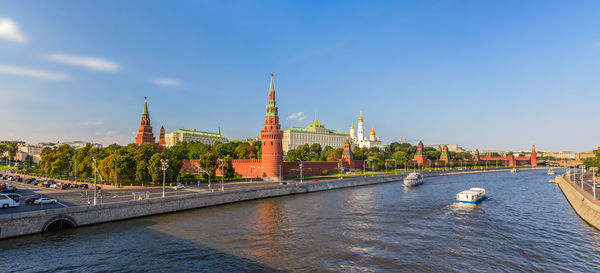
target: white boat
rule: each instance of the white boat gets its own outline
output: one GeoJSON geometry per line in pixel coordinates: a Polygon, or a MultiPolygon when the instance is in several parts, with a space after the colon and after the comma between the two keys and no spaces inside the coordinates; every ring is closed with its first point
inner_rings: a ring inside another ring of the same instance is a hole
{"type": "Polygon", "coordinates": [[[404,178],[403,182],[404,186],[411,187],[417,186],[422,184],[424,183],[423,179],[423,175],[421,173],[413,172],[412,172],[405,178],[404,178]]]}
{"type": "Polygon", "coordinates": [[[512,173],[515,173],[519,171],[515,168],[513,168],[509,171],[512,173]]]}
{"type": "Polygon", "coordinates": [[[457,194],[456,197],[456,203],[473,204],[477,204],[485,199],[486,199],[486,194],[485,189],[481,188],[471,188],[468,190],[462,191],[457,194]]]}
{"type": "Polygon", "coordinates": [[[555,175],[555,173],[554,169],[549,169],[547,172],[548,175],[555,175]]]}

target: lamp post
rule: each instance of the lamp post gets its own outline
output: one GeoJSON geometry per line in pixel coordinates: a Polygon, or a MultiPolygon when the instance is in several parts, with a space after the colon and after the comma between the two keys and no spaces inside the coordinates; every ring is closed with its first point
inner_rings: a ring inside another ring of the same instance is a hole
{"type": "Polygon", "coordinates": [[[93,156],[92,159],[93,163],[94,179],[94,191],[93,204],[94,206],[97,205],[97,185],[96,187],[97,179],[97,174],[96,163],[97,163],[95,158],[93,156]]]}
{"type": "Polygon", "coordinates": [[[583,191],[584,177],[585,165],[580,165],[581,173],[581,181],[582,189],[583,191]]]}
{"type": "Polygon", "coordinates": [[[302,159],[298,159],[300,160],[299,166],[300,170],[300,183],[303,183],[303,163],[302,159]]]}
{"type": "Polygon", "coordinates": [[[225,176],[224,169],[224,165],[222,160],[221,159],[217,159],[221,162],[220,166],[221,164],[221,191],[224,191],[224,174],[225,176]]]}
{"type": "Polygon", "coordinates": [[[115,157],[113,161],[114,163],[115,180],[115,189],[119,188],[117,186],[117,180],[118,182],[117,177],[117,158],[115,157]]]}
{"type": "Polygon", "coordinates": [[[163,181],[162,194],[162,198],[165,198],[165,185],[166,175],[166,171],[168,167],[168,164],[169,160],[167,159],[162,159],[160,160],[161,164],[161,168],[163,172],[163,181]]]}
{"type": "Polygon", "coordinates": [[[341,180],[342,178],[342,170],[343,168],[342,161],[341,158],[338,162],[339,178],[337,179],[341,180]]]}
{"type": "Polygon", "coordinates": [[[593,195],[595,201],[596,199],[596,180],[595,173],[598,169],[598,167],[591,167],[590,169],[592,170],[593,174],[593,185],[592,183],[593,189],[593,195]]]}

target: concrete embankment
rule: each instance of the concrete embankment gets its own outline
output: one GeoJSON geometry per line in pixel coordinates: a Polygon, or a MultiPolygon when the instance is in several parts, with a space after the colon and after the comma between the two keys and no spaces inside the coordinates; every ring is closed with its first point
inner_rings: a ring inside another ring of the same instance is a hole
{"type": "Polygon", "coordinates": [[[566,180],[562,175],[558,175],[555,179],[555,183],[557,184],[572,207],[579,216],[585,221],[596,228],[600,229],[600,201],[595,201],[592,195],[582,190],[578,187],[566,180]]]}
{"type": "MultiPolygon", "coordinates": [[[[66,227],[75,227],[128,219],[173,212],[238,202],[273,197],[305,193],[398,181],[404,177],[403,174],[395,175],[360,177],[345,178],[341,180],[333,180],[303,183],[292,183],[285,185],[276,185],[257,188],[252,188],[217,192],[192,194],[162,198],[133,201],[92,206],[83,206],[0,215],[0,239],[38,233],[57,228],[66,227]]],[[[425,177],[447,175],[477,173],[507,170],[487,170],[448,172],[435,172],[425,173],[425,177]]]]}

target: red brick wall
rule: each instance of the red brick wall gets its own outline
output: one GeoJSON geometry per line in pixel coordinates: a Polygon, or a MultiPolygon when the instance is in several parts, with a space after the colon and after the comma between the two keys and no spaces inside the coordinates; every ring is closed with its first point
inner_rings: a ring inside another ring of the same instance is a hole
{"type": "MultiPolygon", "coordinates": [[[[232,164],[234,169],[236,173],[241,175],[244,177],[252,177],[259,178],[263,176],[262,161],[254,159],[250,160],[245,160],[240,159],[236,160],[233,160],[232,164]]],[[[218,170],[216,175],[220,175],[220,170],[218,170]]]]}
{"type": "MultiPolygon", "coordinates": [[[[328,170],[330,174],[334,174],[339,172],[338,167],[338,162],[334,161],[322,161],[316,162],[311,161],[307,162],[303,162],[303,175],[306,176],[317,175],[321,175],[324,170],[328,170]]],[[[283,177],[300,177],[300,162],[283,162],[283,177]]],[[[363,160],[353,160],[350,164],[347,162],[343,162],[343,169],[362,169],[363,165],[363,160]]]]}

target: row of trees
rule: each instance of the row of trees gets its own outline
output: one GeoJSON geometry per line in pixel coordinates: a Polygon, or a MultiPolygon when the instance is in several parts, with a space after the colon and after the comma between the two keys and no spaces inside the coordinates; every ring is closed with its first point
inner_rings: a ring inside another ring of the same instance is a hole
{"type": "Polygon", "coordinates": [[[62,145],[57,148],[43,148],[41,156],[41,160],[38,168],[31,171],[47,176],[89,179],[94,176],[93,164],[96,164],[99,174],[104,181],[114,181],[116,174],[121,182],[131,184],[141,184],[145,182],[157,182],[162,181],[162,167],[161,160],[168,160],[168,167],[165,174],[168,181],[175,181],[180,175],[180,170],[185,159],[198,159],[201,167],[195,174],[200,174],[204,180],[215,176],[217,168],[223,168],[226,178],[231,178],[235,176],[232,164],[232,159],[260,159],[260,141],[252,143],[244,142],[217,143],[209,145],[198,142],[179,143],[174,146],[164,149],[162,153],[158,153],[154,144],[149,144],[120,146],[115,143],[105,148],[89,147],[74,149],[68,145],[62,145]]]}
{"type": "MultiPolygon", "coordinates": [[[[162,182],[162,169],[161,160],[168,160],[169,164],[165,173],[168,181],[173,181],[182,176],[187,179],[203,179],[214,178],[218,167],[222,168],[225,178],[232,178],[236,175],[231,162],[235,159],[261,159],[261,141],[254,142],[235,142],[223,143],[217,142],[213,145],[209,145],[198,142],[183,142],[165,149],[162,153],[158,153],[155,146],[150,144],[120,146],[115,143],[104,148],[90,147],[75,149],[68,145],[62,145],[57,148],[43,148],[40,164],[33,172],[47,176],[89,179],[94,176],[93,164],[96,164],[100,177],[105,181],[114,181],[116,174],[120,183],[135,184],[141,184],[145,182],[162,182]],[[179,174],[185,159],[193,159],[198,160],[200,168],[190,174],[179,174]]],[[[410,144],[393,142],[382,149],[376,148],[362,148],[354,147],[352,151],[356,160],[367,160],[369,169],[378,170],[384,169],[387,161],[388,167],[396,166],[400,168],[412,166],[412,159],[418,148],[410,144]]],[[[340,159],[343,152],[343,148],[322,147],[318,144],[302,145],[288,152],[286,157],[287,161],[336,161],[340,159]]],[[[471,159],[471,154],[464,152],[448,152],[450,159],[454,162],[464,162],[471,159]]],[[[427,146],[424,150],[425,155],[432,160],[439,159],[441,151],[427,146]]]]}
{"type": "Polygon", "coordinates": [[[600,168],[600,147],[597,148],[599,149],[593,150],[593,152],[595,155],[594,157],[586,158],[583,160],[583,164],[587,167],[586,168],[592,167],[596,167],[600,168]]]}
{"type": "MultiPolygon", "coordinates": [[[[411,164],[408,167],[412,166],[412,160],[417,150],[417,147],[407,143],[394,142],[386,146],[382,150],[376,147],[368,148],[364,148],[354,147],[352,151],[355,159],[360,160],[367,160],[369,169],[380,170],[385,168],[386,160],[388,163],[388,167],[393,167],[394,163],[389,161],[395,161],[397,167],[402,168],[407,164],[411,164]]],[[[336,161],[340,159],[343,152],[343,148],[333,148],[329,146],[322,148],[320,144],[315,144],[309,145],[305,144],[298,147],[287,152],[287,161],[336,161]]],[[[448,153],[449,158],[455,162],[469,160],[473,157],[467,152],[449,152],[448,153]]],[[[430,147],[425,147],[423,151],[426,156],[432,160],[436,160],[440,158],[441,152],[434,148],[430,147]]]]}

